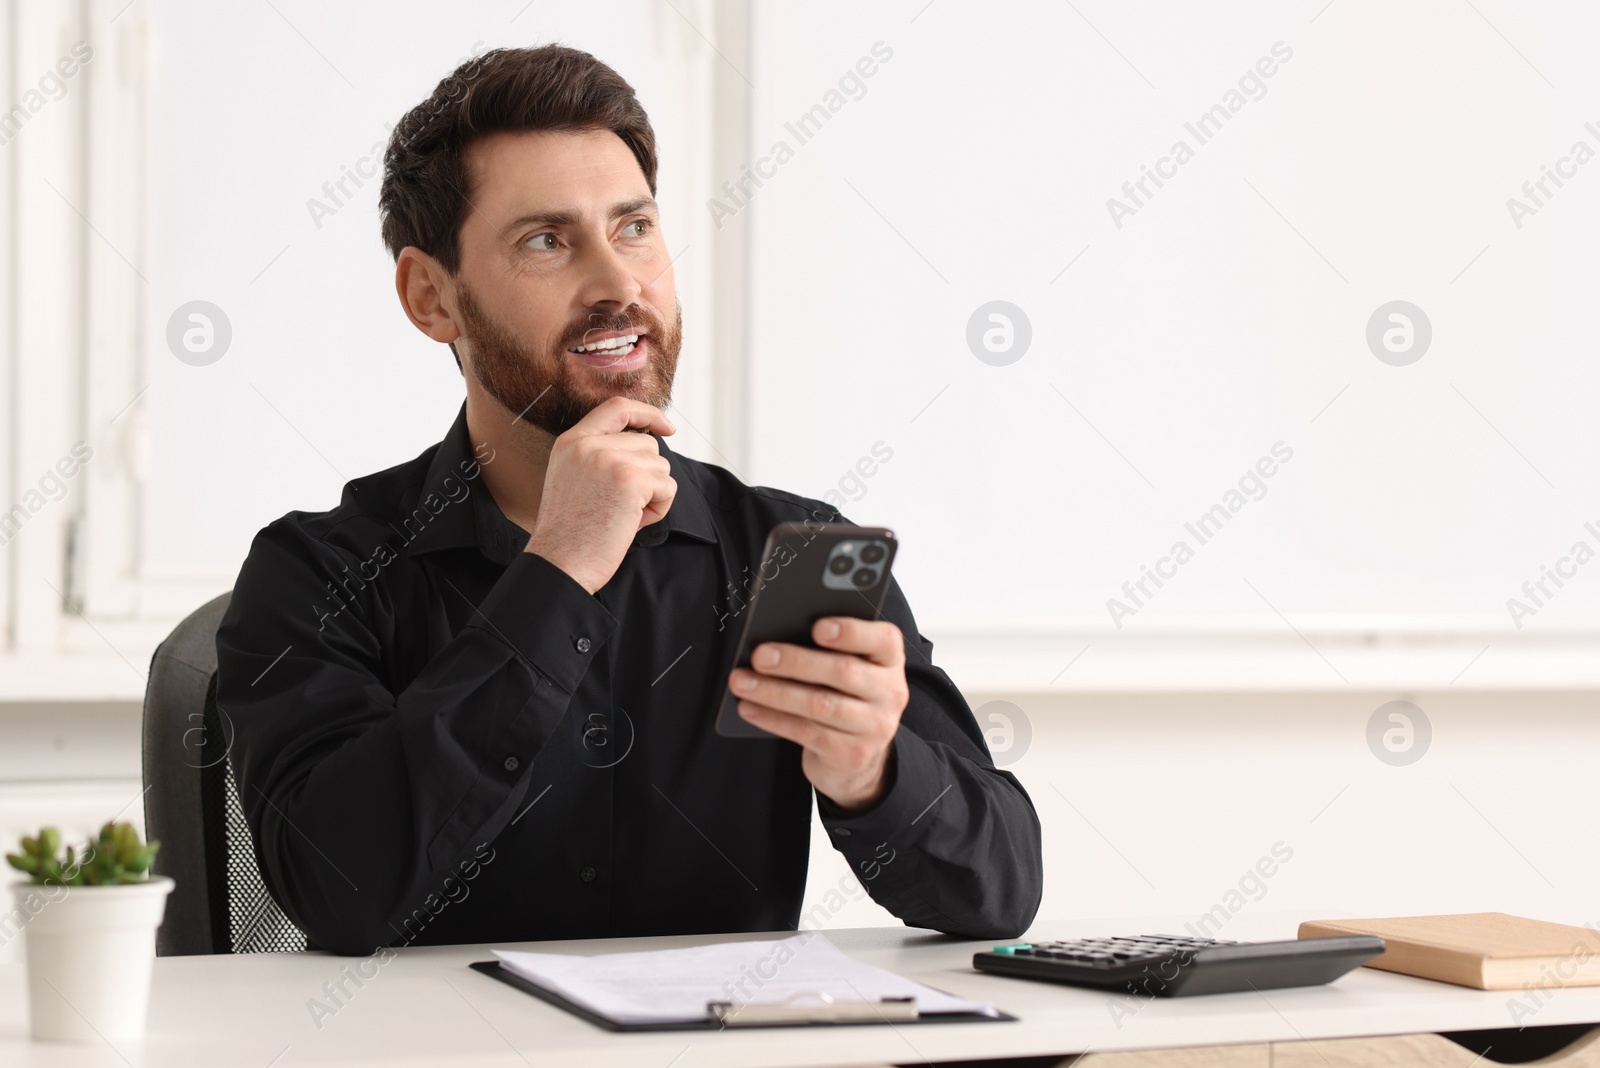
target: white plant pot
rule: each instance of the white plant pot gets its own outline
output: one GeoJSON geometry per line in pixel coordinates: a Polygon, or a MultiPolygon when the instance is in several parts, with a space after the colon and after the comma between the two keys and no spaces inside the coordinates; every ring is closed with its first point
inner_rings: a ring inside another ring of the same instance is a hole
{"type": "Polygon", "coordinates": [[[43,886],[20,882],[12,887],[19,910],[31,917],[24,930],[32,1038],[39,1040],[92,1042],[134,1039],[144,1034],[155,951],[155,934],[164,914],[166,898],[175,885],[169,877],[154,877],[144,882],[111,886],[43,886]]]}

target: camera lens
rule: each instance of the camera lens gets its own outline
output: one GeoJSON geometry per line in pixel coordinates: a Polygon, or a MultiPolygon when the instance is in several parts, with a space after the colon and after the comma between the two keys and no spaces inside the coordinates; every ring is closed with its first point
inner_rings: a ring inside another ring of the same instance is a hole
{"type": "Polygon", "coordinates": [[[881,544],[875,543],[869,543],[860,551],[860,558],[863,563],[870,564],[874,564],[880,561],[885,555],[885,549],[881,544]]]}
{"type": "Polygon", "coordinates": [[[878,578],[878,573],[876,569],[863,567],[856,571],[852,577],[852,581],[855,586],[861,588],[869,587],[875,584],[878,578]]]}
{"type": "Polygon", "coordinates": [[[850,571],[854,566],[854,561],[849,555],[839,555],[830,560],[829,565],[829,569],[833,574],[840,575],[850,571]]]}

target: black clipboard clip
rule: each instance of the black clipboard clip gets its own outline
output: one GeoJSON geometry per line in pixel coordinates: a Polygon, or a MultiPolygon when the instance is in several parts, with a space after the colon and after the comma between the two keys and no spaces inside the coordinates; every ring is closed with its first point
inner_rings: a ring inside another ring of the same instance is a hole
{"type": "Polygon", "coordinates": [[[781,1001],[735,1003],[723,1001],[707,1002],[707,1017],[725,1027],[820,1023],[908,1022],[917,1020],[920,1015],[915,998],[888,998],[877,1001],[841,1001],[822,991],[797,993],[781,1001]]]}

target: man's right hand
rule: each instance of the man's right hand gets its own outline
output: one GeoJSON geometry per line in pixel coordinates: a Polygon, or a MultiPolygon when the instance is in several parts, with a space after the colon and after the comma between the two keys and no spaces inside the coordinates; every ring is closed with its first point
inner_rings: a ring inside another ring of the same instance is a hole
{"type": "Polygon", "coordinates": [[[559,567],[592,594],[605,585],[616,572],[637,531],[664,518],[678,489],[668,463],[649,434],[625,432],[634,427],[665,436],[675,433],[675,427],[660,410],[642,402],[614,396],[594,408],[581,421],[554,439],[537,516],[525,550],[537,554],[559,567]]]}

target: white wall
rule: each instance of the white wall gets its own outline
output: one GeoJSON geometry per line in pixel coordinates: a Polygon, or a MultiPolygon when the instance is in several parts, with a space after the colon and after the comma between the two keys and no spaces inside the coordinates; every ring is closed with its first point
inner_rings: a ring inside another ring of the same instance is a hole
{"type": "MultiPolygon", "coordinates": [[[[857,521],[892,524],[905,542],[897,568],[928,630],[1113,628],[1106,602],[1184,538],[1198,552],[1126,627],[1180,629],[1224,620],[1267,629],[1352,621],[1378,628],[1514,630],[1505,602],[1581,538],[1597,550],[1599,447],[1588,413],[1598,385],[1591,303],[1600,271],[1589,244],[1600,221],[1600,163],[1587,164],[1518,230],[1505,202],[1581,141],[1600,152],[1588,42],[1600,28],[1593,5],[1336,2],[1203,5],[1041,2],[852,4],[759,5],[753,152],[786,142],[795,154],[753,195],[752,476],[814,494],[834,486],[877,440],[895,453],[845,510],[857,521]],[[1407,368],[1380,363],[1364,342],[1369,315],[1395,298],[1417,303],[1433,323],[1431,349],[1407,368]],[[968,316],[992,299],[1018,304],[1032,323],[1032,348],[1010,367],[982,364],[966,345],[968,316]],[[1294,456],[1208,546],[1184,530],[1279,440],[1294,456]],[[1279,42],[1293,54],[1205,145],[1184,131],[1279,42]],[[880,41],[893,57],[803,146],[786,126],[820,101],[880,41]],[[1183,137],[1195,156],[1118,228],[1106,203],[1183,137]]],[[[1528,627],[1594,626],[1600,606],[1600,565],[1581,572],[1528,627]]]]}
{"type": "MultiPolygon", "coordinates": [[[[1592,694],[1410,694],[1431,725],[1432,741],[1416,763],[1397,767],[1380,761],[1366,745],[1367,721],[1396,694],[1355,693],[1325,696],[1261,694],[1016,698],[1032,729],[1032,742],[1010,766],[1030,793],[1043,825],[1046,883],[1039,923],[1067,923],[1109,934],[1145,933],[1117,928],[1116,918],[1155,915],[1200,917],[1226,899],[1256,862],[1281,841],[1293,855],[1270,879],[1246,882],[1242,901],[1229,902],[1233,916],[1265,909],[1309,918],[1498,911],[1574,922],[1600,922],[1600,857],[1589,845],[1599,806],[1590,765],[1600,746],[1600,705],[1592,694]]],[[[826,904],[848,867],[825,840],[815,840],[806,911],[826,904]]],[[[895,922],[856,890],[842,909],[822,909],[826,928],[895,922]]],[[[968,697],[977,708],[996,696],[972,692],[968,697]]]]}

